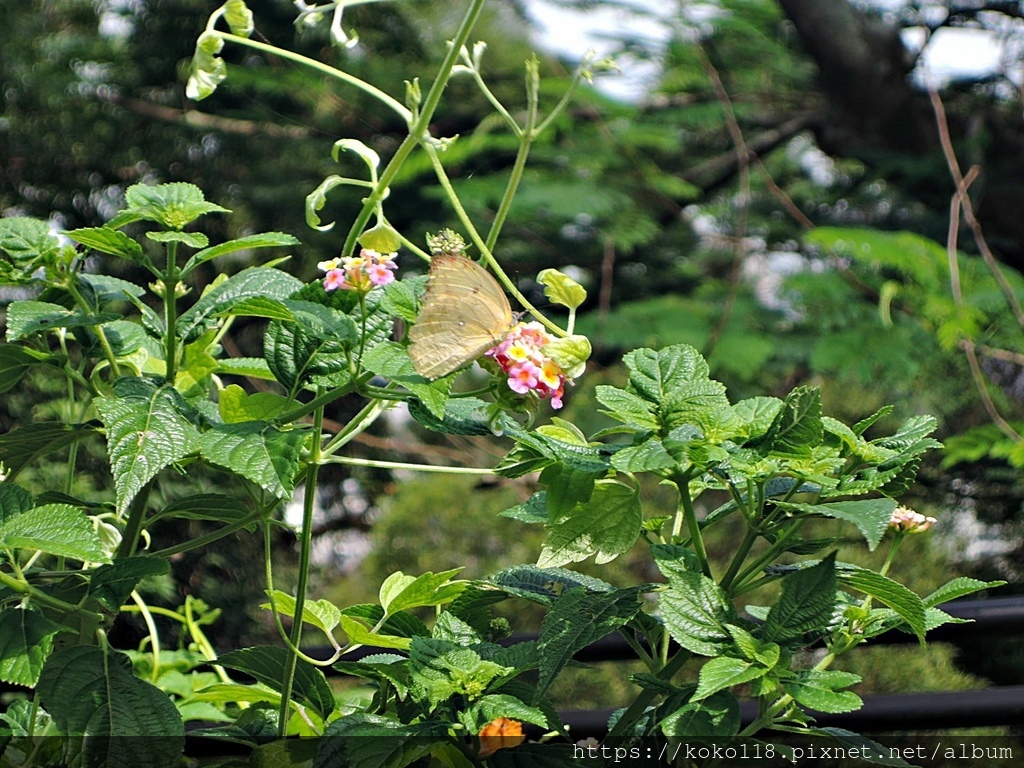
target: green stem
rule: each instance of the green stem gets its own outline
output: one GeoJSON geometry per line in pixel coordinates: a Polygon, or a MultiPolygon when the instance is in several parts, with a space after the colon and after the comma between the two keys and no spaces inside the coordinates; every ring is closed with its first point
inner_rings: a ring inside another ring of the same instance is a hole
{"type": "Polygon", "coordinates": [[[152,557],[161,557],[165,558],[204,547],[233,533],[260,521],[265,517],[267,510],[261,510],[241,518],[213,532],[152,553],[152,557]]]}
{"type": "Polygon", "coordinates": [[[177,334],[176,326],[177,318],[177,307],[176,288],[179,278],[177,263],[177,242],[167,242],[167,258],[165,272],[162,279],[165,322],[165,353],[166,371],[165,380],[173,387],[176,376],[177,334]]]}
{"type": "Polygon", "coordinates": [[[14,591],[29,598],[32,602],[85,619],[92,620],[98,618],[102,620],[102,616],[82,609],[74,605],[53,597],[36,589],[26,582],[18,579],[0,570],[0,584],[8,587],[14,591]]]}
{"type": "Polygon", "coordinates": [[[148,631],[149,635],[152,657],[152,661],[151,682],[156,683],[159,677],[160,646],[159,641],[159,635],[151,612],[146,604],[137,590],[132,590],[131,597],[143,619],[148,631]]]}
{"type": "Polygon", "coordinates": [[[392,402],[388,400],[374,400],[368,404],[323,447],[321,453],[324,458],[330,456],[353,439],[357,435],[365,431],[387,408],[392,402]]]}
{"type": "Polygon", "coordinates": [[[735,579],[736,587],[733,594],[738,595],[749,591],[751,585],[747,583],[750,577],[762,570],[765,565],[775,559],[782,553],[804,524],[805,520],[800,519],[784,532],[770,547],[747,566],[735,579]]]}
{"type": "Polygon", "coordinates": [[[743,540],[737,549],[727,570],[720,583],[721,588],[728,593],[728,592],[744,561],[759,536],[759,532],[753,525],[749,525],[747,529],[743,540]]]}
{"type": "MultiPolygon", "coordinates": [[[[676,484],[679,490],[680,504],[682,511],[682,519],[686,524],[690,534],[690,543],[700,562],[702,572],[711,579],[712,575],[710,564],[693,503],[689,490],[689,483],[690,477],[687,473],[677,479],[676,484]]],[[[680,519],[677,512],[676,528],[680,526],[680,519]]],[[[674,531],[674,535],[678,535],[678,531],[674,531]]]]}
{"type": "MultiPolygon", "coordinates": [[[[449,49],[426,96],[423,101],[415,121],[410,124],[409,133],[400,145],[382,172],[375,189],[363,202],[363,207],[351,226],[342,252],[342,256],[350,256],[354,251],[357,242],[371,216],[383,200],[389,186],[397,175],[406,158],[429,135],[428,130],[452,71],[459,59],[461,52],[485,4],[485,0],[472,0],[454,38],[449,43],[449,49]]],[[[411,121],[411,114],[402,106],[407,121],[411,121]]]]}
{"type": "Polygon", "coordinates": [[[321,463],[321,434],[325,409],[321,406],[315,411],[313,441],[306,473],[306,479],[304,493],[302,525],[299,538],[300,550],[295,600],[295,608],[290,641],[291,647],[282,681],[281,689],[282,697],[278,728],[279,739],[286,736],[291,697],[298,657],[296,651],[301,644],[305,595],[308,584],[312,531],[318,476],[321,463]]]}
{"type": "Polygon", "coordinates": [[[283,425],[292,423],[315,411],[322,406],[356,390],[366,382],[373,378],[373,373],[368,373],[358,379],[322,393],[318,395],[310,401],[279,415],[272,420],[275,425],[283,425]]]}
{"type": "MultiPolygon", "coordinates": [[[[115,377],[120,376],[119,365],[103,329],[102,326],[97,325],[90,328],[96,335],[99,340],[105,356],[115,377]]],[[[67,289],[79,307],[88,313],[93,311],[76,287],[72,278],[67,284],[67,289]]],[[[62,347],[66,353],[63,343],[62,338],[62,347]]]]}
{"type": "Polygon", "coordinates": [[[149,480],[131,502],[129,509],[129,515],[116,556],[117,558],[128,557],[134,554],[143,526],[149,498],[153,485],[153,480],[149,480]]]}
{"type": "Polygon", "coordinates": [[[493,468],[456,467],[439,465],[429,465],[381,460],[375,460],[341,456],[331,456],[327,463],[398,470],[408,470],[438,473],[477,475],[492,475],[496,474],[493,468]]]}
{"type": "MultiPolygon", "coordinates": [[[[656,691],[646,687],[627,708],[610,731],[602,744],[603,746],[614,747],[622,743],[632,731],[636,722],[644,713],[658,695],[656,691]]],[[[664,681],[669,681],[691,657],[687,651],[680,651],[656,674],[657,678],[664,681]]]]}
{"type": "Polygon", "coordinates": [[[412,116],[408,108],[391,96],[361,79],[322,62],[285,49],[229,33],[214,30],[213,33],[219,36],[225,41],[252,48],[289,61],[304,65],[322,74],[350,85],[366,93],[394,111],[407,122],[411,120],[412,116]]]}

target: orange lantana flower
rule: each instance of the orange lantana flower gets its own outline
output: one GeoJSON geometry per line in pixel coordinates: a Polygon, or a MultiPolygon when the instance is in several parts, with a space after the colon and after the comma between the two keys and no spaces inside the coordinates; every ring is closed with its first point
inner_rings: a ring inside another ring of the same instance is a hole
{"type": "Polygon", "coordinates": [[[521,723],[511,719],[500,717],[493,720],[484,727],[479,734],[480,744],[479,756],[483,757],[491,755],[499,749],[513,747],[523,742],[525,737],[521,723]]]}

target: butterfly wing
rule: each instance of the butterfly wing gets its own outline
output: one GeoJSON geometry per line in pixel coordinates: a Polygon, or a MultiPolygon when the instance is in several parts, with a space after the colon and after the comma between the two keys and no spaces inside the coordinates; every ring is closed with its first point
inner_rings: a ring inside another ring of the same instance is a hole
{"type": "Polygon", "coordinates": [[[501,287],[484,268],[465,257],[441,254],[433,257],[422,307],[415,323],[411,328],[409,353],[417,373],[432,380],[451,373],[476,359],[502,339],[514,322],[510,305],[501,287]]]}

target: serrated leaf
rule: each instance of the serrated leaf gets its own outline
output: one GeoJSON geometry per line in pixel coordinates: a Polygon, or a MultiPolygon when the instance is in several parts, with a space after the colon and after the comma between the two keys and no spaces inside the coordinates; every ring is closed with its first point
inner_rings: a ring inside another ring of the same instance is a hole
{"type": "Polygon", "coordinates": [[[762,637],[764,641],[777,643],[802,642],[804,635],[822,632],[831,619],[836,601],[836,580],[835,557],[834,552],[816,565],[790,573],[783,579],[781,595],[769,612],[764,625],[762,637]]]}
{"type": "Polygon", "coordinates": [[[147,240],[151,240],[155,243],[178,243],[189,248],[206,248],[210,243],[210,239],[201,232],[188,232],[170,231],[168,232],[146,232],[145,236],[147,240]]]}
{"type": "Polygon", "coordinates": [[[338,719],[331,723],[326,730],[312,768],[335,768],[341,764],[361,768],[403,768],[414,763],[448,740],[445,724],[431,721],[407,724],[377,715],[357,713],[338,719]]]}
{"type": "Polygon", "coordinates": [[[637,445],[625,447],[615,453],[611,459],[611,465],[620,472],[629,473],[649,472],[676,466],[676,461],[666,450],[661,440],[651,437],[637,445]]]}
{"type": "Polygon", "coordinates": [[[0,460],[12,474],[16,474],[25,466],[40,457],[65,448],[97,432],[95,422],[88,424],[66,424],[62,422],[39,422],[29,424],[0,435],[0,460]]]}
{"type": "Polygon", "coordinates": [[[737,700],[729,693],[723,691],[712,695],[702,701],[688,703],[663,719],[660,725],[662,732],[670,738],[682,740],[727,740],[738,733],[741,722],[740,708],[737,700]]]}
{"type": "Polygon", "coordinates": [[[710,372],[707,363],[697,350],[687,345],[674,345],[657,351],[649,349],[634,350],[624,355],[623,360],[630,372],[629,381],[630,385],[635,392],[645,399],[658,404],[665,402],[678,387],[693,381],[708,380],[710,372]]]}
{"type": "Polygon", "coordinates": [[[176,327],[179,336],[186,341],[192,341],[213,325],[217,316],[244,300],[259,297],[281,300],[287,299],[303,286],[302,282],[280,270],[263,267],[252,267],[235,274],[205,294],[188,310],[182,314],[176,327]]]}
{"type": "Polygon", "coordinates": [[[582,588],[590,592],[607,593],[614,591],[614,587],[605,582],[593,577],[560,568],[550,568],[544,569],[531,565],[519,565],[501,571],[489,577],[486,581],[502,590],[511,594],[549,606],[561,595],[572,589],[582,588]]]}
{"type": "Polygon", "coordinates": [[[193,453],[199,447],[199,433],[188,418],[183,415],[181,401],[172,387],[158,386],[147,380],[135,378],[121,378],[114,383],[112,396],[96,398],[94,402],[107,432],[107,443],[117,496],[117,510],[122,514],[141,488],[161,470],[193,453]]]}
{"type": "Polygon", "coordinates": [[[638,429],[655,430],[659,426],[652,403],[634,394],[618,388],[605,385],[598,385],[595,390],[597,400],[608,409],[605,413],[622,422],[638,429]]]}
{"type": "Polygon", "coordinates": [[[860,708],[864,704],[859,696],[851,692],[838,690],[860,682],[860,676],[850,673],[834,670],[804,670],[798,672],[795,679],[783,682],[785,691],[801,704],[819,712],[834,713],[849,712],[860,708]]]}
{"type": "Polygon", "coordinates": [[[46,504],[26,511],[6,521],[0,528],[0,548],[18,549],[27,548],[86,562],[108,562],[109,558],[98,535],[92,525],[79,508],[65,504],[46,504]]]}
{"type": "Polygon", "coordinates": [[[923,599],[924,604],[928,607],[933,607],[941,604],[986,589],[1001,586],[1006,582],[1000,581],[983,581],[966,577],[958,577],[941,586],[923,599]]]}
{"type": "Polygon", "coordinates": [[[223,421],[228,424],[241,423],[251,421],[268,421],[292,408],[298,407],[299,403],[289,398],[269,392],[246,393],[239,385],[229,385],[220,391],[218,398],[218,411],[223,421]]]}
{"type": "Polygon", "coordinates": [[[704,699],[713,694],[731,687],[745,683],[763,676],[768,672],[767,668],[747,661],[726,656],[711,659],[702,666],[699,673],[697,689],[692,697],[695,702],[704,699]]]}
{"type": "Polygon", "coordinates": [[[803,457],[810,456],[810,449],[822,443],[823,433],[820,392],[814,387],[795,387],[785,399],[782,408],[773,421],[764,439],[762,452],[780,456],[803,457]]]}
{"type": "Polygon", "coordinates": [[[79,645],[57,651],[46,662],[36,687],[42,706],[52,716],[64,738],[64,765],[146,766],[150,768],[177,768],[184,745],[184,726],[176,708],[164,692],[133,675],[130,661],[124,654],[90,645],[79,645]]]}
{"type": "Polygon", "coordinates": [[[925,604],[918,595],[905,586],[878,573],[864,569],[849,567],[845,567],[837,572],[842,583],[876,599],[893,609],[904,620],[923,643],[926,630],[925,604]]]}
{"type": "Polygon", "coordinates": [[[34,610],[10,608],[0,612],[0,680],[13,684],[32,687],[36,685],[44,664],[52,649],[54,636],[65,628],[49,620],[34,610]]]}
{"type": "Polygon", "coordinates": [[[248,515],[249,511],[244,502],[233,496],[211,493],[206,494],[196,494],[176,500],[162,509],[149,520],[151,525],[153,521],[166,517],[196,520],[208,520],[222,522],[232,522],[248,515]]]}
{"type": "Polygon", "coordinates": [[[385,286],[381,305],[382,309],[391,315],[396,316],[409,323],[415,322],[419,312],[419,297],[423,292],[426,282],[426,276],[407,278],[395,281],[385,286]]]}
{"type": "Polygon", "coordinates": [[[215,212],[230,213],[228,209],[205,200],[203,193],[197,186],[182,182],[172,182],[158,185],[136,184],[131,186],[126,190],[125,197],[127,212],[138,218],[155,222],[174,230],[180,230],[197,218],[205,214],[215,212]]]}
{"type": "Polygon", "coordinates": [[[0,349],[0,394],[7,392],[17,385],[29,368],[47,360],[50,356],[24,347],[12,345],[2,345],[0,349]]]}
{"type": "Polygon", "coordinates": [[[0,483],[0,527],[8,520],[33,508],[35,504],[31,494],[19,486],[9,481],[0,483]]]}
{"type": "MultiPolygon", "coordinates": [[[[218,664],[250,675],[280,694],[284,671],[291,654],[286,648],[272,646],[258,646],[238,650],[221,655],[216,659],[218,664]]],[[[336,709],[336,703],[331,689],[322,671],[302,659],[298,659],[295,672],[292,695],[309,706],[324,720],[336,709]]]]}
{"type": "Polygon", "coordinates": [[[506,694],[489,694],[481,697],[470,706],[464,719],[468,729],[472,722],[476,727],[472,728],[471,732],[478,732],[482,726],[498,718],[507,718],[522,722],[530,723],[546,729],[550,728],[547,717],[541,709],[529,705],[514,696],[506,694]]]}
{"type": "Polygon", "coordinates": [[[52,230],[47,222],[28,217],[0,217],[0,251],[7,253],[15,264],[21,267],[25,267],[36,261],[42,261],[56,254],[60,247],[60,241],[52,230]]]}
{"type": "Polygon", "coordinates": [[[169,562],[163,558],[144,556],[120,558],[107,565],[102,565],[92,572],[89,589],[90,595],[112,612],[117,612],[128,599],[131,593],[144,578],[167,575],[170,569],[169,562]]]}
{"type": "Polygon", "coordinates": [[[265,490],[282,499],[290,498],[294,488],[294,483],[303,444],[309,434],[301,430],[282,431],[264,422],[246,422],[239,424],[215,425],[199,437],[198,444],[200,455],[209,462],[225,468],[255,483],[265,490]]]}
{"type": "Polygon", "coordinates": [[[60,305],[37,301],[14,301],[7,308],[7,326],[6,337],[9,342],[23,339],[37,332],[56,329],[98,325],[118,319],[122,316],[112,313],[86,314],[66,309],[60,305]]]}
{"type": "Polygon", "coordinates": [[[119,230],[106,227],[79,228],[65,233],[68,237],[82,245],[98,252],[123,258],[137,264],[141,264],[146,260],[141,246],[133,239],[119,230]]]}
{"type": "Polygon", "coordinates": [[[217,360],[217,369],[214,373],[267,380],[269,381],[275,379],[265,360],[260,358],[225,358],[217,360]]]}
{"type": "Polygon", "coordinates": [[[656,556],[657,565],[668,581],[670,587],[659,595],[659,605],[660,613],[672,638],[684,648],[698,655],[717,656],[731,644],[731,636],[726,629],[726,625],[735,623],[735,612],[722,589],[713,581],[699,571],[683,570],[678,563],[671,563],[656,556]]]}
{"type": "MultiPolygon", "coordinates": [[[[417,399],[409,403],[409,413],[417,422],[428,430],[445,434],[464,435],[492,435],[492,421],[488,403],[476,397],[449,399],[445,404],[444,417],[440,419],[433,415],[426,406],[417,399]]],[[[518,428],[516,422],[505,414],[500,414],[496,419],[498,429],[506,430],[518,428]]]]}
{"type": "Polygon", "coordinates": [[[360,360],[360,364],[367,370],[378,375],[386,377],[410,390],[435,419],[442,420],[446,417],[446,406],[449,399],[449,393],[456,374],[452,374],[430,381],[417,374],[405,346],[396,342],[385,341],[365,353],[360,360]]]}
{"type": "Polygon", "coordinates": [[[529,524],[544,523],[548,521],[548,512],[546,504],[546,492],[541,491],[533,494],[526,502],[502,511],[498,516],[505,517],[529,524]]]}
{"type": "Polygon", "coordinates": [[[556,515],[552,510],[546,525],[548,532],[537,565],[542,568],[553,567],[581,561],[593,555],[598,564],[609,562],[630,549],[639,536],[643,515],[638,493],[635,489],[614,481],[600,481],[595,484],[588,500],[576,506],[567,513],[556,515]]]}
{"type": "Polygon", "coordinates": [[[374,654],[355,661],[341,661],[334,664],[333,668],[340,673],[373,680],[384,680],[394,686],[399,696],[404,697],[410,685],[408,665],[410,660],[406,657],[395,654],[374,654]]]}
{"type": "Polygon", "coordinates": [[[889,498],[831,502],[820,504],[802,504],[787,502],[776,502],[781,508],[798,510],[808,514],[830,517],[853,523],[863,534],[870,550],[874,550],[886,532],[892,513],[896,507],[896,502],[889,498]]]}
{"type": "Polygon", "coordinates": [[[541,662],[535,701],[546,692],[558,674],[577,652],[599,638],[619,628],[636,615],[641,606],[640,589],[625,589],[602,593],[588,592],[577,586],[558,597],[543,619],[537,647],[541,662]]]}

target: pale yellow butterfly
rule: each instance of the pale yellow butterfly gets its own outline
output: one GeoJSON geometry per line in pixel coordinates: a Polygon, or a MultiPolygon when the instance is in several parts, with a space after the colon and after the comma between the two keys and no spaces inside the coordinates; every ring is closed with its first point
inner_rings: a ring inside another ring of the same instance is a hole
{"type": "Polygon", "coordinates": [[[515,321],[508,299],[497,281],[482,267],[468,258],[450,254],[435,254],[432,259],[422,306],[410,333],[411,344],[408,350],[415,369],[421,376],[433,380],[446,375],[475,360],[503,339],[515,321]]]}

